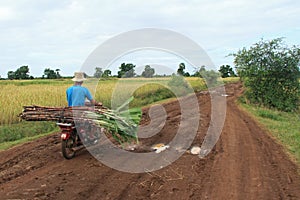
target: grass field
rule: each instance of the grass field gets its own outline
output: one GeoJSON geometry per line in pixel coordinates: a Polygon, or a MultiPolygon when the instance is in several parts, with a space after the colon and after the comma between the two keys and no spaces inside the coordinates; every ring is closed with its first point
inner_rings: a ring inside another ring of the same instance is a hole
{"type": "MultiPolygon", "coordinates": [[[[28,105],[56,106],[61,107],[67,106],[66,96],[65,92],[67,88],[71,86],[73,82],[69,80],[22,80],[16,81],[2,80],[0,83],[1,88],[0,93],[1,98],[0,101],[0,125],[9,124],[13,124],[19,122],[18,114],[22,112],[23,106],[28,105]]],[[[172,94],[167,87],[167,83],[170,78],[153,78],[149,79],[143,78],[133,78],[129,79],[115,79],[105,80],[91,79],[85,82],[84,86],[88,87],[97,101],[101,101],[105,106],[110,107],[112,98],[122,100],[130,94],[136,97],[135,101],[133,102],[132,106],[143,106],[156,101],[172,97],[172,94]]],[[[205,83],[202,79],[195,77],[191,77],[186,79],[188,81],[195,91],[200,91],[205,89],[205,83]]],[[[228,78],[226,81],[230,81],[228,78]]]]}
{"type": "MultiPolygon", "coordinates": [[[[49,80],[36,80],[0,80],[0,86],[1,88],[0,93],[1,97],[0,102],[0,149],[19,143],[14,141],[27,141],[28,138],[35,138],[36,136],[55,131],[59,131],[54,122],[28,122],[20,121],[18,115],[23,111],[23,106],[28,105],[54,106],[61,107],[67,106],[65,90],[74,83],[69,79],[49,80]]],[[[89,79],[85,81],[83,86],[88,87],[97,101],[101,101],[105,106],[110,107],[115,103],[114,99],[121,100],[120,105],[131,96],[135,97],[133,101],[130,103],[130,107],[141,107],[159,101],[174,97],[175,96],[168,86],[168,82],[172,78],[168,77],[164,77],[162,78],[152,78],[108,79],[89,79]]],[[[205,90],[206,86],[204,80],[196,77],[190,77],[185,79],[195,91],[205,90]]],[[[237,81],[238,78],[223,79],[225,83],[237,81]]]]}

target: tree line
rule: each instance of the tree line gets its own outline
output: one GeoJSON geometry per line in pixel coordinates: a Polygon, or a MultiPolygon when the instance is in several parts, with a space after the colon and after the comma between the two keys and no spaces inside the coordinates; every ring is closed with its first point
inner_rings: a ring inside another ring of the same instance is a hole
{"type": "MultiPolygon", "coordinates": [[[[21,66],[15,71],[8,71],[7,75],[7,79],[13,80],[16,79],[16,80],[21,79],[23,80],[28,79],[34,79],[34,77],[29,75],[29,67],[27,66],[21,66]]],[[[47,67],[44,71],[44,74],[39,78],[45,79],[43,78],[50,79],[54,79],[61,78],[60,71],[60,69],[55,69],[55,70],[48,68],[47,67]]]]}
{"type": "MultiPolygon", "coordinates": [[[[202,66],[197,69],[195,69],[193,75],[185,71],[186,68],[184,63],[180,63],[176,74],[187,77],[191,76],[198,77],[202,77],[201,73],[202,74],[206,74],[210,73],[211,74],[215,73],[215,76],[222,76],[223,78],[237,76],[234,72],[232,67],[228,65],[224,65],[220,66],[219,72],[211,71],[206,71],[205,66],[202,66]]],[[[163,76],[161,75],[155,75],[155,69],[149,65],[145,65],[144,69],[140,75],[135,74],[135,69],[136,65],[129,63],[122,63],[120,66],[116,76],[115,77],[122,78],[129,78],[139,76],[147,78],[151,78],[155,76],[163,76]]],[[[15,71],[9,71],[7,74],[7,78],[11,80],[16,79],[34,79],[34,77],[29,75],[29,66],[21,66],[15,71]]],[[[45,68],[43,75],[38,78],[47,79],[56,79],[63,78],[60,73],[61,69],[57,69],[45,68]]],[[[112,71],[108,69],[104,70],[100,67],[96,67],[94,73],[92,77],[99,78],[103,78],[114,77],[112,74],[112,71]]]]}
{"type": "MultiPolygon", "coordinates": [[[[184,63],[180,63],[177,70],[177,75],[179,75],[187,77],[193,76],[194,77],[200,77],[208,73],[214,73],[218,76],[221,76],[222,78],[231,77],[235,77],[237,76],[234,71],[232,67],[229,65],[222,65],[218,71],[219,72],[213,71],[215,70],[206,71],[206,67],[204,65],[196,69],[194,69],[194,73],[190,75],[190,73],[185,71],[186,69],[185,65],[184,63]]],[[[122,63],[117,73],[117,77],[120,78],[129,78],[139,76],[146,78],[151,78],[155,76],[155,69],[153,68],[149,65],[145,65],[144,69],[141,74],[142,75],[137,75],[135,72],[135,67],[137,66],[131,63],[122,63]]],[[[96,67],[95,70],[94,77],[98,78],[111,76],[111,72],[112,71],[108,70],[103,71],[101,67],[96,67]]]]}
{"type": "MultiPolygon", "coordinates": [[[[177,75],[189,77],[190,76],[201,77],[205,78],[207,82],[214,82],[219,75],[224,78],[229,77],[239,76],[244,86],[245,90],[243,97],[249,102],[255,105],[262,106],[269,108],[273,108],[284,111],[294,111],[299,109],[300,83],[299,81],[300,75],[300,48],[296,46],[289,47],[284,43],[283,38],[278,38],[267,41],[262,39],[248,48],[245,47],[229,55],[234,57],[235,68],[237,75],[230,65],[221,65],[218,71],[210,70],[206,70],[205,66],[201,66],[194,70],[193,75],[186,71],[185,63],[180,63],[177,70],[177,75]]],[[[138,76],[135,72],[135,65],[131,63],[123,63],[119,66],[119,70],[116,77],[123,78],[128,78],[138,76]]],[[[32,79],[33,77],[29,75],[29,66],[22,66],[15,71],[8,71],[8,79],[32,79]]],[[[60,78],[59,69],[54,70],[49,68],[46,68],[42,77],[50,79],[55,78],[60,78]]],[[[96,67],[95,72],[93,76],[99,78],[112,76],[112,72],[108,69],[103,71],[101,67],[96,67]]],[[[147,78],[155,77],[155,69],[147,64],[140,76],[147,78]]]]}

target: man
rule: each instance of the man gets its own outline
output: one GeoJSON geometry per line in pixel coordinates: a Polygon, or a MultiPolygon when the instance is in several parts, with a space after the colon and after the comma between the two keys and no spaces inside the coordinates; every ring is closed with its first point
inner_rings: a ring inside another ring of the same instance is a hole
{"type": "Polygon", "coordinates": [[[85,106],[85,100],[88,99],[92,104],[93,105],[102,105],[101,103],[97,103],[93,98],[90,92],[87,88],[82,86],[83,81],[87,79],[85,78],[84,77],[84,73],[82,72],[75,72],[72,81],[74,81],[74,85],[70,87],[66,90],[67,99],[68,103],[68,106],[85,106]]]}
{"type": "MultiPolygon", "coordinates": [[[[74,81],[74,85],[68,88],[66,91],[68,106],[85,106],[85,102],[87,98],[88,99],[92,105],[97,105],[102,106],[102,103],[97,103],[93,98],[90,92],[87,88],[82,86],[84,80],[86,80],[84,77],[84,73],[82,72],[75,72],[72,81],[74,81]]],[[[82,139],[87,142],[89,141],[94,143],[97,142],[97,139],[91,131],[87,131],[85,126],[84,125],[88,122],[81,121],[77,121],[78,134],[79,133],[80,134],[79,143],[81,143],[81,139],[82,139]]]]}

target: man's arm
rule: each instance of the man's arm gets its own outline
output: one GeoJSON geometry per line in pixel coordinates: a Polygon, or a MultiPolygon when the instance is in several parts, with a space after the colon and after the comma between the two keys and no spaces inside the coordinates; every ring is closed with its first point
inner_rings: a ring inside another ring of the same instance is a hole
{"type": "Polygon", "coordinates": [[[92,104],[98,106],[102,106],[102,103],[100,102],[96,102],[93,98],[91,101],[92,104]]]}
{"type": "Polygon", "coordinates": [[[66,92],[66,99],[67,97],[68,106],[72,106],[72,96],[73,88],[71,87],[67,89],[66,92]]]}
{"type": "Polygon", "coordinates": [[[92,105],[95,105],[102,106],[102,103],[101,102],[97,102],[93,99],[91,94],[90,93],[88,89],[86,89],[86,93],[87,91],[86,95],[87,99],[91,102],[92,105]]]}

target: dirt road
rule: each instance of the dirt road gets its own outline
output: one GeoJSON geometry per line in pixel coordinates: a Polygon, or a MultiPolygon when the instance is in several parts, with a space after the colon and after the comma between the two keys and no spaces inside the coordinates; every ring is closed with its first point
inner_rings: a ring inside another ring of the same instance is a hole
{"type": "MultiPolygon", "coordinates": [[[[300,180],[299,169],[284,152],[283,148],[279,145],[252,119],[237,107],[234,101],[241,92],[241,84],[231,84],[226,87],[227,96],[227,110],[225,124],[220,139],[211,153],[202,160],[197,156],[186,153],[169,166],[157,171],[134,174],[117,171],[104,165],[98,161],[87,151],[82,149],[73,160],[65,160],[62,156],[60,150],[60,140],[58,134],[51,135],[0,153],[0,199],[196,199],[300,199],[300,180]]],[[[173,138],[180,119],[180,113],[178,102],[171,102],[164,105],[167,115],[167,122],[158,134],[141,142],[145,147],[153,144],[162,142],[167,143],[173,138]]],[[[198,95],[201,113],[198,133],[193,143],[201,144],[210,123],[210,95],[203,93],[198,95]]],[[[142,123],[150,123],[146,113],[142,123]]]]}

